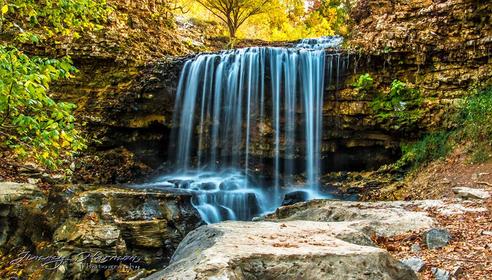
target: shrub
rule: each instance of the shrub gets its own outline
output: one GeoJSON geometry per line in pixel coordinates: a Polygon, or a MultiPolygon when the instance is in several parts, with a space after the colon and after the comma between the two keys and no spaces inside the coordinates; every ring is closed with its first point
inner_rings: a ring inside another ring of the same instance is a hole
{"type": "Polygon", "coordinates": [[[490,158],[490,152],[492,149],[492,87],[489,88],[469,97],[464,100],[461,107],[458,121],[460,124],[460,130],[457,135],[459,141],[464,141],[469,142],[473,161],[482,162],[490,158]]]}
{"type": "Polygon", "coordinates": [[[439,132],[430,133],[423,137],[421,140],[414,143],[407,144],[403,144],[401,147],[403,155],[396,165],[399,168],[407,166],[411,166],[413,167],[425,164],[431,161],[443,158],[448,154],[452,147],[452,143],[450,142],[452,133],[450,132],[439,131],[439,132]]]}
{"type": "Polygon", "coordinates": [[[62,158],[70,156],[85,147],[84,142],[75,126],[75,118],[72,113],[76,106],[71,103],[57,102],[50,98],[48,94],[49,86],[52,81],[65,78],[70,78],[75,69],[69,59],[58,60],[35,57],[29,57],[15,48],[0,47],[0,145],[12,149],[19,158],[32,158],[50,168],[57,168],[62,162],[62,158]]]}
{"type": "Polygon", "coordinates": [[[398,80],[393,80],[389,93],[385,94],[381,94],[371,102],[371,107],[376,115],[378,122],[390,129],[396,130],[405,129],[409,129],[417,123],[422,118],[422,112],[420,107],[422,103],[422,99],[419,91],[398,80]]]}
{"type": "Polygon", "coordinates": [[[357,81],[351,86],[355,87],[358,91],[362,92],[366,92],[373,88],[373,84],[374,80],[373,79],[369,73],[365,73],[365,74],[360,75],[357,81]]]}

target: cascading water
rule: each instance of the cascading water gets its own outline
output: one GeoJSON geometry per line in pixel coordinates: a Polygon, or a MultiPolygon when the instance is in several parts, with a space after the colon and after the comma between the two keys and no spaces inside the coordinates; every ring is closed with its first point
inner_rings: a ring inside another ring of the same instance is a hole
{"type": "Polygon", "coordinates": [[[175,154],[176,173],[163,177],[155,184],[191,190],[194,194],[193,203],[208,224],[228,219],[247,220],[266,211],[271,211],[281,204],[283,194],[292,186],[298,184],[294,177],[295,170],[303,169],[304,188],[311,197],[319,196],[319,181],[321,161],[322,115],[325,83],[337,83],[338,79],[334,75],[340,73],[341,56],[338,52],[326,53],[325,48],[338,48],[342,41],[340,36],[303,40],[292,48],[268,47],[255,47],[225,51],[220,53],[202,54],[186,62],[181,73],[176,97],[173,134],[169,154],[175,154]],[[267,157],[258,152],[265,146],[272,146],[269,151],[274,153],[267,156],[273,159],[272,186],[260,187],[250,179],[250,168],[267,157]],[[297,160],[300,156],[306,159],[301,165],[297,160]]]}

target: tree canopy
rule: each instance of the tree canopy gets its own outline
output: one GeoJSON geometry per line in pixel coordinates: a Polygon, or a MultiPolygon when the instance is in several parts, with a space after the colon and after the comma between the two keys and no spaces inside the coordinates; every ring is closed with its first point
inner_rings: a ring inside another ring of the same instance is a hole
{"type": "Polygon", "coordinates": [[[238,38],[259,39],[271,41],[282,41],[297,40],[302,38],[326,36],[337,34],[344,35],[348,33],[347,23],[350,6],[350,1],[344,0],[272,0],[265,1],[259,0],[245,0],[241,1],[225,0],[181,0],[181,5],[189,8],[182,14],[187,17],[205,21],[218,19],[226,28],[227,35],[238,38]],[[234,13],[230,6],[236,7],[237,11],[242,11],[241,16],[238,21],[239,25],[234,25],[234,13]],[[232,20],[228,20],[227,14],[231,15],[232,20]],[[244,6],[234,6],[240,3],[244,6]],[[193,4],[199,2],[199,6],[193,4]]]}
{"type": "Polygon", "coordinates": [[[264,12],[267,4],[273,0],[195,0],[202,5],[224,23],[225,23],[228,29],[230,39],[232,40],[236,38],[236,33],[238,28],[245,23],[246,20],[253,16],[264,12]]]}

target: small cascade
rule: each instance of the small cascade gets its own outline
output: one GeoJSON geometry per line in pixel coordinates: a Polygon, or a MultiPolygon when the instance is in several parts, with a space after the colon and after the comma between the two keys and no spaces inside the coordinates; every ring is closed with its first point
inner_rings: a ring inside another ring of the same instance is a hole
{"type": "Polygon", "coordinates": [[[319,181],[321,166],[321,146],[323,134],[323,104],[325,88],[337,84],[341,66],[345,61],[337,51],[326,52],[326,48],[337,49],[342,42],[342,37],[335,36],[316,39],[307,39],[290,48],[270,47],[253,47],[199,55],[186,62],[181,73],[176,96],[174,122],[169,155],[175,155],[176,173],[161,178],[161,182],[168,182],[175,187],[191,190],[194,194],[193,203],[207,223],[225,220],[245,220],[279,206],[288,187],[299,184],[298,176],[304,177],[304,188],[311,197],[319,196],[319,181]],[[252,168],[265,161],[272,166],[272,186],[259,186],[248,179],[252,168]],[[223,172],[230,169],[239,170],[235,172],[223,172]],[[264,150],[270,151],[266,156],[264,150]]]}
{"type": "Polygon", "coordinates": [[[193,194],[192,204],[198,211],[203,219],[207,223],[214,223],[226,220],[248,220],[269,210],[262,207],[268,204],[262,191],[258,188],[251,187],[246,176],[242,172],[235,170],[224,170],[220,171],[191,171],[167,175],[160,178],[157,182],[140,185],[140,187],[149,188],[164,188],[169,187],[189,191],[193,194]]]}

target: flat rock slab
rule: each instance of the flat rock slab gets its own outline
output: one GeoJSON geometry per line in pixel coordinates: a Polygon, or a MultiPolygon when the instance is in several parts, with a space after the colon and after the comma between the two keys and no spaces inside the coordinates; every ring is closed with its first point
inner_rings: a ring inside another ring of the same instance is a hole
{"type": "Polygon", "coordinates": [[[42,193],[36,185],[26,183],[4,182],[0,182],[0,204],[7,204],[15,202],[24,199],[28,199],[42,193]]]}
{"type": "Polygon", "coordinates": [[[402,279],[418,279],[413,271],[408,267],[393,258],[387,251],[371,246],[362,246],[345,241],[340,238],[347,240],[356,232],[345,223],[329,223],[305,221],[290,221],[281,223],[269,222],[226,222],[218,224],[203,226],[192,232],[182,241],[167,268],[148,277],[147,280],[182,279],[292,279],[402,279]]]}
{"type": "Polygon", "coordinates": [[[466,212],[476,212],[487,211],[487,208],[470,208],[461,204],[446,202],[439,200],[427,200],[404,202],[406,201],[370,202],[363,202],[328,200],[313,200],[307,202],[299,203],[292,205],[278,208],[275,212],[264,217],[264,220],[275,221],[285,221],[302,220],[326,222],[351,222],[351,227],[362,231],[369,235],[375,234],[379,236],[392,236],[412,231],[419,231],[432,228],[436,225],[435,220],[424,211],[414,210],[418,208],[424,210],[435,209],[442,214],[448,215],[459,214],[466,212]]]}
{"type": "Polygon", "coordinates": [[[482,199],[482,200],[490,198],[490,193],[482,189],[478,189],[466,187],[455,187],[457,188],[453,188],[453,192],[455,193],[457,197],[464,199],[482,199]]]}
{"type": "Polygon", "coordinates": [[[430,228],[434,226],[435,221],[424,212],[406,210],[403,206],[398,203],[386,202],[358,202],[327,200],[316,200],[308,202],[279,208],[274,213],[265,217],[266,220],[278,221],[297,220],[304,220],[328,222],[351,222],[351,227],[365,232],[370,235],[375,234],[379,236],[392,236],[406,232],[430,228]]]}

